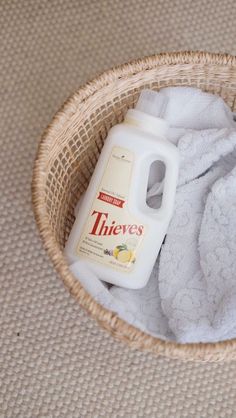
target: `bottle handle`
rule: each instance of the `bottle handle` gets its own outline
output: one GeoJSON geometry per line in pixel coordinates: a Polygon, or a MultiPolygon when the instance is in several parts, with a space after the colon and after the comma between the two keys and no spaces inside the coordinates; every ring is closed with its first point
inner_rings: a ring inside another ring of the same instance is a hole
{"type": "Polygon", "coordinates": [[[142,163],[142,167],[139,171],[144,179],[145,177],[145,182],[141,182],[144,186],[143,193],[139,193],[139,206],[143,207],[145,212],[149,212],[149,215],[160,218],[160,217],[169,215],[171,217],[174,205],[175,200],[175,196],[178,178],[179,166],[179,152],[176,146],[168,143],[168,147],[164,146],[160,146],[157,153],[153,153],[144,159],[142,163]],[[161,205],[159,208],[152,208],[146,204],[146,200],[148,181],[150,170],[151,164],[156,161],[160,161],[164,163],[165,167],[165,175],[163,181],[163,191],[161,205]],[[143,197],[145,197],[145,205],[143,206],[143,197]]]}
{"type": "Polygon", "coordinates": [[[160,210],[165,213],[168,212],[171,217],[174,206],[176,190],[177,186],[179,170],[179,153],[178,149],[174,146],[173,152],[168,151],[163,153],[163,162],[165,165],[165,176],[163,182],[163,190],[161,207],[156,210],[160,210]]]}

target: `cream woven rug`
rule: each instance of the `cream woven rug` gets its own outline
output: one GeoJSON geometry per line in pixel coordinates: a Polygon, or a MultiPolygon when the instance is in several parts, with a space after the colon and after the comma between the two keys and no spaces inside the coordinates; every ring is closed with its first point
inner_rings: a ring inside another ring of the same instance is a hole
{"type": "Polygon", "coordinates": [[[193,49],[236,53],[236,4],[234,0],[165,1],[142,0],[0,0],[0,155],[0,203],[1,207],[0,226],[1,244],[0,259],[0,418],[114,418],[118,417],[133,418],[227,418],[236,416],[236,363],[220,364],[201,364],[172,361],[133,351],[121,343],[116,342],[91,319],[70,296],[56,275],[38,237],[31,209],[31,172],[38,139],[55,112],[62,103],[80,84],[108,67],[137,57],[162,51],[193,49]]]}

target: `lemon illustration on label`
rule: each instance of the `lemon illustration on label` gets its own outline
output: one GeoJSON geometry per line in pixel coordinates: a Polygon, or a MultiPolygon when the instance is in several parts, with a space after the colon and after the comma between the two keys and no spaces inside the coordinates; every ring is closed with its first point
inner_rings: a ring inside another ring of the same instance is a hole
{"type": "Polygon", "coordinates": [[[134,263],[136,259],[135,256],[135,252],[133,251],[129,251],[131,252],[131,256],[129,261],[133,263],[134,263]]]}
{"type": "Polygon", "coordinates": [[[122,263],[126,263],[130,262],[134,263],[135,261],[135,254],[133,250],[129,248],[128,248],[127,244],[123,244],[115,247],[112,253],[113,253],[113,255],[117,260],[118,261],[122,263]]]}
{"type": "Polygon", "coordinates": [[[117,256],[117,260],[123,263],[130,262],[131,256],[132,256],[132,252],[129,250],[123,250],[119,251],[119,252],[117,256]]]}
{"type": "Polygon", "coordinates": [[[118,255],[120,250],[118,247],[115,247],[114,251],[113,249],[113,255],[116,259],[118,255]]]}

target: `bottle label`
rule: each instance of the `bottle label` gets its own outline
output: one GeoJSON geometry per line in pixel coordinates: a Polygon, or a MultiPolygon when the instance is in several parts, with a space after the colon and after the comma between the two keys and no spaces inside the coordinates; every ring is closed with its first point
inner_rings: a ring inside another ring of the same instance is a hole
{"type": "Polygon", "coordinates": [[[134,158],[133,153],[124,148],[115,146],[112,150],[94,201],[79,241],[77,248],[77,254],[109,266],[120,271],[131,271],[134,267],[146,229],[144,225],[140,223],[130,214],[127,206],[129,194],[132,170],[134,158]]]}

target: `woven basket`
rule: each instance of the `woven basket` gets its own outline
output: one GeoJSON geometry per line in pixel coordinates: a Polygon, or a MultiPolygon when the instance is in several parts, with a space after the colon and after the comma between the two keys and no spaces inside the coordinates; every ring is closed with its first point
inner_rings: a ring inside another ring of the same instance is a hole
{"type": "Polygon", "coordinates": [[[73,210],[81,193],[85,191],[108,132],[113,125],[121,122],[128,108],[134,106],[140,91],[144,87],[158,90],[163,87],[183,85],[194,86],[221,96],[234,111],[236,106],[236,58],[231,56],[196,52],[164,54],[149,57],[124,65],[106,72],[77,91],[55,116],[40,142],[33,175],[33,203],[36,219],[43,242],[61,278],[71,293],[90,314],[105,328],[112,334],[137,349],[147,350],[160,355],[187,360],[218,361],[236,359],[236,340],[204,344],[179,344],[172,342],[166,342],[148,335],[123,321],[114,313],[105,309],[92,298],[70,272],[63,254],[63,248],[74,221],[73,210]]]}

